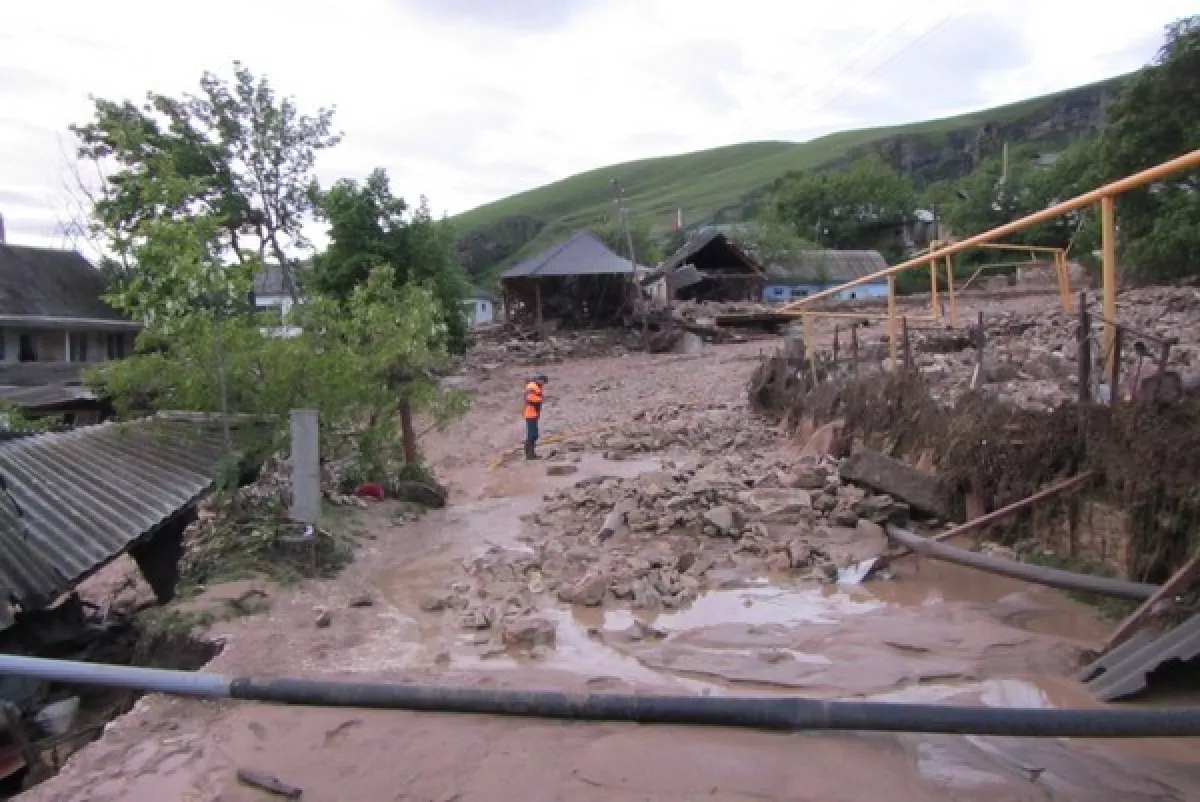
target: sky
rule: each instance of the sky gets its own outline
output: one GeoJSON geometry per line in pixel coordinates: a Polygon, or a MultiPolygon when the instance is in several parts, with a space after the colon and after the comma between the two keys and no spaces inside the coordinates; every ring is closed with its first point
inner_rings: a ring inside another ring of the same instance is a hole
{"type": "Polygon", "coordinates": [[[930,0],[921,4],[868,0],[788,2],[781,0],[345,0],[207,0],[199,5],[137,0],[41,0],[36,3],[4,2],[0,39],[0,204],[9,243],[69,248],[62,225],[77,217],[70,124],[89,120],[92,97],[139,100],[150,90],[176,95],[195,90],[205,70],[228,76],[239,59],[307,110],[333,106],[343,143],[321,156],[316,169],[322,184],[387,168],[394,192],[412,200],[424,194],[435,211],[454,214],[594,167],[754,140],[806,140],[828,132],[951,115],[1076,86],[1138,68],[1154,58],[1167,23],[1198,11],[1197,0],[1147,0],[1103,6],[1079,0],[930,0]]]}

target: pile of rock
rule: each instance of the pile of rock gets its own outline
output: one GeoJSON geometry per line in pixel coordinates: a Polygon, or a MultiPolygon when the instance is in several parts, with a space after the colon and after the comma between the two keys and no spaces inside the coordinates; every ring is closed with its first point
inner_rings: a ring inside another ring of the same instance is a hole
{"type": "Polygon", "coordinates": [[[885,546],[881,523],[908,521],[908,505],[842,482],[832,458],[764,459],[730,455],[694,466],[666,464],[662,470],[627,479],[611,477],[591,478],[551,495],[527,520],[533,532],[524,538],[529,550],[493,549],[465,565],[469,579],[455,583],[446,596],[427,601],[427,611],[453,611],[461,627],[474,631],[485,652],[535,640],[544,648],[549,638],[536,614],[539,604],[556,601],[587,607],[613,603],[651,612],[681,608],[707,590],[739,586],[765,574],[786,575],[796,581],[833,582],[839,566],[858,558],[840,549],[849,544],[866,545],[871,555],[885,546]]]}
{"type": "Polygon", "coordinates": [[[493,331],[490,338],[478,338],[469,351],[464,366],[469,369],[489,371],[508,365],[543,365],[559,363],[571,359],[620,356],[640,348],[640,332],[622,328],[616,328],[590,331],[562,331],[540,338],[530,333],[500,327],[493,331]],[[497,333],[506,335],[498,338],[497,333]]]}

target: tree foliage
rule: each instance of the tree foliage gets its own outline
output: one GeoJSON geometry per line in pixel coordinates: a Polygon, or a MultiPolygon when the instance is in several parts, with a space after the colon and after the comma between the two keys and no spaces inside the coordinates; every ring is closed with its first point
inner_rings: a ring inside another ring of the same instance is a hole
{"type": "MultiPolygon", "coordinates": [[[[1200,140],[1200,14],[1179,21],[1167,27],[1166,40],[1154,63],[1133,77],[1108,111],[1108,124],[1101,139],[1100,156],[1107,179],[1113,179],[1145,169],[1196,148],[1200,140]]],[[[1123,195],[1117,201],[1119,236],[1123,262],[1138,279],[1169,279],[1200,271],[1200,171],[1193,171],[1123,195]]]]}
{"type": "MultiPolygon", "coordinates": [[[[668,249],[671,243],[663,240],[645,223],[634,219],[629,234],[632,238],[637,265],[655,266],[667,256],[674,252],[677,248],[668,249]]],[[[588,229],[611,250],[622,257],[629,258],[629,238],[624,227],[614,219],[596,221],[588,229]]]]}
{"type": "MultiPolygon", "coordinates": [[[[332,110],[320,109],[315,115],[301,114],[293,98],[277,96],[267,79],[257,77],[236,61],[232,83],[207,72],[200,81],[200,92],[177,98],[151,92],[143,104],[94,99],[94,117],[90,123],[71,127],[80,142],[79,157],[99,164],[106,187],[92,208],[94,225],[106,236],[108,247],[122,268],[118,277],[134,281],[162,266],[141,264],[146,242],[153,237],[152,227],[171,222],[205,220],[204,246],[213,261],[244,264],[271,261],[283,267],[287,291],[297,294],[292,271],[298,254],[310,247],[302,232],[312,213],[312,172],[317,153],[338,143],[340,136],[332,132],[332,110]]],[[[156,275],[144,283],[162,285],[156,275]]]]}
{"type": "Polygon", "coordinates": [[[829,173],[804,173],[785,180],[774,193],[769,204],[767,215],[769,221],[786,228],[799,240],[811,240],[823,247],[838,249],[873,248],[888,249],[895,229],[911,219],[916,206],[916,193],[910,181],[891,168],[876,155],[858,160],[847,169],[829,173]]]}
{"type": "Polygon", "coordinates": [[[461,304],[468,290],[466,277],[456,261],[453,230],[447,221],[433,219],[424,197],[415,209],[410,208],[404,199],[393,195],[386,171],[380,168],[373,171],[363,183],[343,178],[330,189],[317,195],[320,214],[329,224],[330,246],[314,258],[313,278],[315,289],[339,299],[349,299],[379,266],[387,266],[398,287],[420,284],[430,287],[440,310],[440,321],[447,329],[446,343],[453,352],[462,352],[467,345],[467,328],[461,304]]]}

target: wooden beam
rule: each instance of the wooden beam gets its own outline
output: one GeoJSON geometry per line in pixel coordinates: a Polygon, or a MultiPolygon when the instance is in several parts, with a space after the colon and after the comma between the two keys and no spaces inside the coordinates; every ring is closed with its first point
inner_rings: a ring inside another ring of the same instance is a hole
{"type": "Polygon", "coordinates": [[[1200,552],[1198,552],[1163,585],[1133,613],[1123,621],[1109,637],[1101,648],[1101,653],[1106,653],[1127,640],[1145,621],[1154,611],[1159,603],[1185,592],[1200,578],[1200,552]]]}

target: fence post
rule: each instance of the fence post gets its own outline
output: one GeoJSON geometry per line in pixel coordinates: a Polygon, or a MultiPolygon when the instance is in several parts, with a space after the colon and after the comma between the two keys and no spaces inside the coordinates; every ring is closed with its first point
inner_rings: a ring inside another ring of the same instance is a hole
{"type": "Polygon", "coordinates": [[[971,381],[971,389],[978,389],[984,383],[984,355],[986,340],[986,336],[984,324],[984,315],[982,311],[978,311],[978,323],[976,331],[976,364],[971,381]]]}
{"type": "Polygon", "coordinates": [[[887,277],[888,283],[888,324],[889,356],[893,370],[896,366],[898,355],[898,334],[896,323],[896,306],[895,283],[894,274],[887,277]]]}
{"type": "Polygon", "coordinates": [[[909,331],[907,323],[907,316],[901,317],[902,329],[903,355],[903,364],[906,371],[910,369],[912,364],[909,331]]]}
{"type": "Polygon", "coordinates": [[[840,327],[835,324],[832,348],[832,355],[833,369],[836,373],[838,367],[839,355],[839,345],[840,327]]]}
{"type": "Polygon", "coordinates": [[[319,435],[317,410],[291,410],[292,519],[315,525],[320,517],[321,500],[319,470],[319,435]]]}
{"type": "Polygon", "coordinates": [[[1091,399],[1091,366],[1090,317],[1087,306],[1087,299],[1086,292],[1079,292],[1079,312],[1078,345],[1078,399],[1081,404],[1087,404],[1091,399]]]}
{"type": "Polygon", "coordinates": [[[858,328],[857,324],[852,324],[850,329],[851,335],[851,345],[852,371],[855,376],[858,376],[859,356],[859,352],[857,330],[858,328]]]}

